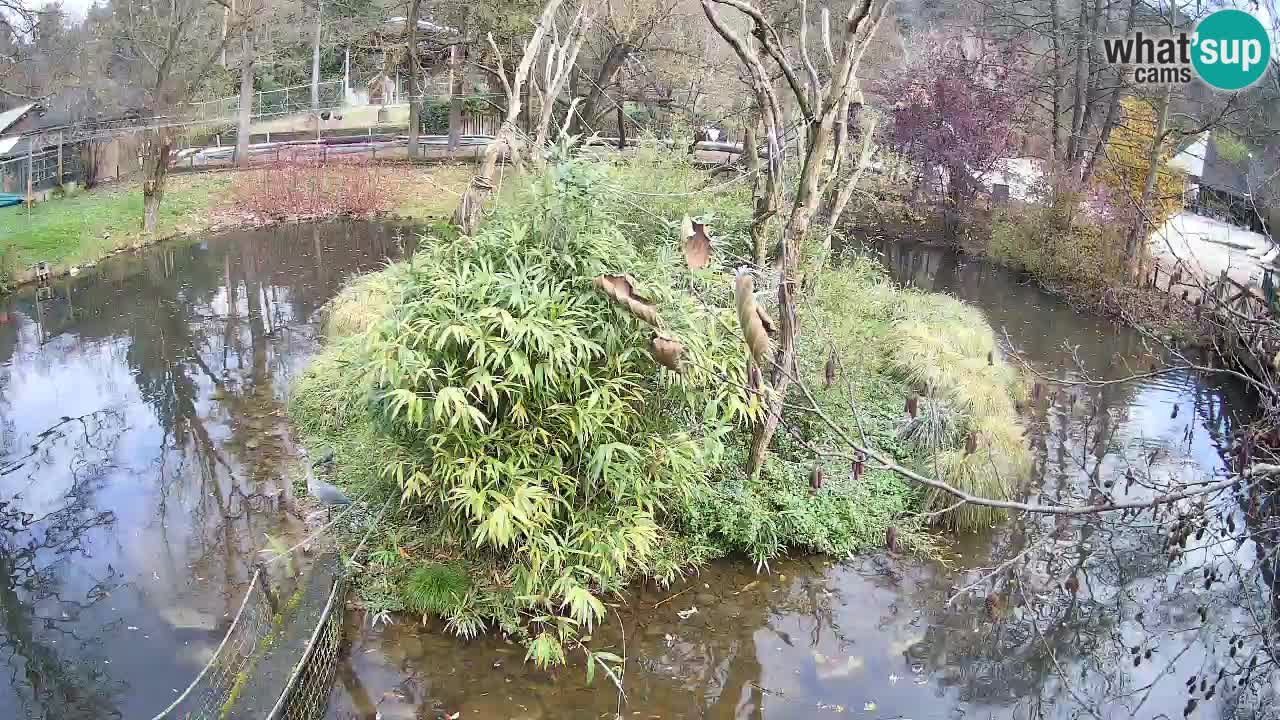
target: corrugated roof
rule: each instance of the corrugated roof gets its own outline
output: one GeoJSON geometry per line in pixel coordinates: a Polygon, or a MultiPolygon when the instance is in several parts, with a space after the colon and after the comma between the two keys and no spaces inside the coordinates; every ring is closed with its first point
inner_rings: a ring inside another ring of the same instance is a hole
{"type": "Polygon", "coordinates": [[[26,104],[28,105],[17,107],[17,108],[0,113],[0,132],[2,132],[18,121],[25,114],[34,107],[34,104],[26,104]]]}
{"type": "Polygon", "coordinates": [[[1243,167],[1232,162],[1221,156],[1216,139],[1210,134],[1205,153],[1201,183],[1210,187],[1236,195],[1243,196],[1248,195],[1248,185],[1245,173],[1248,167],[1247,162],[1242,163],[1243,167]]]}
{"type": "Polygon", "coordinates": [[[0,137],[0,158],[6,154],[18,143],[21,138],[20,134],[11,136],[0,137]]]}

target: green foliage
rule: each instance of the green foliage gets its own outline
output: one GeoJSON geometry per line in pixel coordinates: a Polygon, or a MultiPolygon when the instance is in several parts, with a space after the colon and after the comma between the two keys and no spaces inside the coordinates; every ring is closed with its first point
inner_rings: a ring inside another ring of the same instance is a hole
{"type": "Polygon", "coordinates": [[[16,262],[15,253],[11,245],[6,241],[0,244],[0,294],[4,294],[11,290],[16,274],[16,262]]]}
{"type": "MultiPolygon", "coordinates": [[[[602,207],[602,166],[571,161],[556,166],[507,206],[476,235],[433,245],[383,276],[400,285],[397,300],[353,342],[359,345],[346,373],[358,386],[314,388],[335,423],[360,412],[372,417],[379,443],[396,446],[383,457],[382,474],[395,481],[404,502],[430,513],[439,525],[478,553],[497,558],[503,582],[528,620],[537,626],[530,648],[534,660],[561,658],[547,638],[563,644],[604,618],[603,596],[648,567],[664,534],[658,520],[676,505],[704,493],[729,429],[748,418],[752,405],[737,387],[745,378],[744,355],[733,334],[723,329],[733,316],[727,307],[710,307],[677,287],[691,283],[688,271],[668,253],[642,258],[602,207]],[[660,368],[646,349],[654,329],[622,311],[591,285],[596,275],[629,272],[661,314],[664,332],[685,344],[686,369],[680,375],[660,368]]],[[[410,606],[426,606],[425,577],[412,576],[410,606]]],[[[333,316],[330,330],[359,330],[359,323],[344,321],[335,329],[333,316]]]]}
{"type": "Polygon", "coordinates": [[[993,218],[988,254],[998,262],[1029,273],[1041,281],[1052,282],[1062,281],[1090,285],[1111,281],[1123,276],[1127,224],[1123,222],[1101,222],[1079,217],[1065,219],[1061,204],[1075,204],[1080,197],[1071,193],[1059,199],[1059,207],[1026,206],[1011,210],[1000,210],[993,218]]]}
{"type": "Polygon", "coordinates": [[[959,442],[959,417],[947,401],[931,397],[924,397],[919,400],[916,418],[908,418],[899,431],[898,439],[913,450],[925,454],[934,453],[949,445],[953,446],[959,442]]]}
{"type": "MultiPolygon", "coordinates": [[[[745,392],[745,358],[726,277],[746,239],[750,196],[742,185],[719,187],[678,158],[655,156],[615,165],[562,159],[506,197],[475,236],[427,242],[415,257],[354,284],[329,307],[327,346],[294,386],[289,409],[308,444],[333,446],[350,492],[401,500],[375,535],[358,592],[369,610],[435,612],[463,638],[494,628],[523,639],[530,662],[555,665],[580,648],[589,654],[588,667],[609,671],[617,656],[585,649],[579,636],[605,619],[607,598],[638,577],[667,582],[715,557],[742,553],[762,565],[786,552],[845,554],[880,546],[892,526],[906,550],[928,552],[933,542],[911,515],[923,494],[891,473],[869,468],[855,483],[846,460],[823,461],[827,481],[817,493],[808,487],[814,446],[835,446],[834,433],[811,416],[794,412],[787,423],[805,442],[781,432],[760,476],[745,478],[746,425],[761,412],[758,399],[745,392]],[[661,331],[684,345],[683,373],[663,369],[647,352],[654,329],[605,298],[591,283],[600,274],[627,273],[661,318],[661,331]],[[681,255],[677,227],[683,214],[708,220],[714,242],[712,267],[691,272],[681,255]]],[[[895,290],[868,262],[857,261],[823,273],[805,308],[798,363],[822,410],[852,430],[850,392],[872,444],[921,465],[929,459],[899,437],[903,404],[914,382],[894,354],[908,336],[895,328],[916,313],[924,317],[920,330],[952,337],[966,359],[979,352],[992,389],[964,395],[947,384],[968,378],[958,372],[938,378],[937,396],[954,408],[1012,407],[1006,396],[1016,386],[1003,364],[987,369],[984,354],[994,341],[982,318],[951,299],[895,290]],[[842,360],[839,383],[823,388],[823,363],[833,346],[842,360]]]]}
{"type": "Polygon", "coordinates": [[[212,219],[208,211],[216,195],[230,184],[226,175],[215,174],[174,176],[169,178],[154,237],[146,239],[141,231],[143,212],[142,196],[138,185],[122,184],[107,186],[34,205],[31,211],[12,207],[0,213],[0,235],[8,244],[15,262],[22,267],[41,261],[62,265],[98,260],[116,249],[138,242],[168,237],[180,232],[194,232],[208,226],[212,219]]]}
{"type": "Polygon", "coordinates": [[[444,615],[463,606],[463,601],[472,587],[469,576],[456,566],[431,564],[419,567],[411,573],[404,589],[404,595],[409,606],[419,612],[425,613],[429,612],[444,615]]]}
{"type": "Polygon", "coordinates": [[[1235,165],[1242,169],[1245,168],[1250,157],[1249,147],[1237,136],[1227,131],[1216,131],[1213,136],[1214,141],[1218,155],[1226,161],[1235,165]]]}
{"type": "MultiPolygon", "coordinates": [[[[419,112],[420,126],[420,131],[426,134],[447,134],[449,130],[449,118],[451,107],[451,101],[447,99],[441,99],[428,97],[423,99],[419,112]]],[[[479,96],[463,97],[463,113],[473,115],[481,114],[494,111],[486,98],[479,96]]]]}
{"type": "MultiPolygon", "coordinates": [[[[1024,378],[1002,360],[993,332],[979,311],[952,297],[893,287],[871,262],[860,258],[821,275],[809,325],[818,329],[801,342],[809,344],[801,370],[811,378],[810,387],[820,387],[826,349],[834,346],[841,361],[840,381],[816,397],[827,416],[840,419],[851,400],[861,409],[862,428],[871,442],[924,474],[940,476],[962,490],[1000,499],[1010,498],[1014,482],[1026,472],[1031,460],[1014,404],[1026,394],[1024,378]],[[904,410],[906,396],[918,394],[927,413],[946,412],[945,426],[932,432],[945,438],[935,454],[921,444],[904,410]],[[939,464],[942,458],[961,449],[970,433],[974,433],[980,450],[965,463],[939,464]]],[[[939,516],[939,522],[954,530],[978,530],[1001,518],[1001,512],[967,505],[962,513],[952,512],[939,516]]],[[[936,512],[952,504],[952,496],[932,489],[923,496],[924,510],[936,512]]],[[[821,428],[812,430],[810,444],[822,445],[821,428]]],[[[900,530],[900,538],[909,545],[912,539],[900,530]]]]}

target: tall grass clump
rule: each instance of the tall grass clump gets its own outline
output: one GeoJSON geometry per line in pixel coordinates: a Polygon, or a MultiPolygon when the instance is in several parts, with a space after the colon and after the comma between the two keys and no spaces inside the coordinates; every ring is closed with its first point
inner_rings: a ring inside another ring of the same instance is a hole
{"type": "Polygon", "coordinates": [[[361,276],[347,285],[328,303],[325,314],[324,329],[328,336],[337,338],[362,334],[379,322],[399,297],[401,290],[411,278],[407,263],[398,262],[391,264],[382,271],[361,276]]]}
{"type": "MultiPolygon", "coordinates": [[[[936,474],[963,491],[998,499],[1012,499],[1016,482],[1028,471],[1030,455],[1017,414],[1017,404],[1026,394],[1025,381],[1017,370],[1003,361],[994,333],[979,310],[949,296],[895,287],[870,260],[857,258],[824,272],[818,283],[816,331],[809,335],[807,353],[813,357],[810,386],[822,385],[821,362],[833,347],[842,365],[841,384],[851,385],[865,431],[873,443],[896,454],[899,460],[927,475],[936,474]],[[913,420],[905,411],[905,398],[917,395],[917,414],[913,420]],[[966,454],[971,434],[979,452],[966,454]]],[[[998,510],[969,505],[938,516],[937,523],[953,530],[977,531],[1003,517],[998,510]]],[[[931,513],[953,505],[956,498],[940,490],[924,492],[921,509],[931,513]]],[[[829,416],[840,417],[841,404],[849,406],[849,387],[843,387],[827,406],[829,416]]],[[[857,436],[857,428],[845,426],[851,436],[857,436]]]]}

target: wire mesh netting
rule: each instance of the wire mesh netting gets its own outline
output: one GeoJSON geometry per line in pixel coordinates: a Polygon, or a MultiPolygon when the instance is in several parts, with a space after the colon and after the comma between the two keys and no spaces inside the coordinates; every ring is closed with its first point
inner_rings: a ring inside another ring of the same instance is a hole
{"type": "Polygon", "coordinates": [[[251,671],[254,660],[273,631],[273,612],[260,570],[256,571],[245,594],[241,607],[213,658],[182,695],[167,708],[156,716],[154,720],[189,720],[220,719],[251,671]]]}
{"type": "Polygon", "coordinates": [[[327,708],[329,696],[339,659],[342,643],[345,579],[340,575],[335,578],[332,591],[321,622],[294,677],[285,691],[279,711],[268,720],[318,720],[323,717],[327,708]]]}
{"type": "Polygon", "coordinates": [[[319,720],[324,714],[341,649],[346,585],[339,556],[330,552],[314,563],[305,581],[291,597],[282,600],[270,590],[261,569],[254,574],[240,611],[212,660],[177,701],[156,716],[153,720],[319,720]]]}
{"type": "MultiPolygon", "coordinates": [[[[269,117],[312,110],[311,89],[310,84],[254,92],[251,116],[255,118],[269,117]]],[[[239,109],[239,95],[185,104],[183,114],[197,120],[208,121],[221,119],[228,120],[235,118],[239,109]]],[[[341,79],[318,82],[318,100],[316,107],[323,109],[341,108],[345,101],[345,90],[341,79]]]]}

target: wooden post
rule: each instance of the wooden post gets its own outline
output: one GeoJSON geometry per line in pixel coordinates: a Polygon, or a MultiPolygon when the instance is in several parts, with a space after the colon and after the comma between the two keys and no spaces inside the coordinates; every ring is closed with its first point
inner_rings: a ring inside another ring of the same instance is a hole
{"type": "Polygon", "coordinates": [[[450,105],[447,149],[450,155],[458,150],[462,133],[464,81],[465,46],[460,42],[455,42],[450,49],[450,105]]]}
{"type": "Polygon", "coordinates": [[[618,151],[624,151],[626,146],[625,113],[623,106],[623,95],[620,80],[617,85],[618,95],[618,101],[616,105],[616,116],[618,128],[618,151]]]}
{"type": "Polygon", "coordinates": [[[33,149],[35,141],[35,136],[29,137],[27,178],[26,187],[26,201],[27,209],[30,210],[33,202],[33,149]]]}
{"type": "Polygon", "coordinates": [[[63,133],[61,130],[58,135],[57,156],[57,171],[58,175],[57,180],[57,184],[59,187],[63,187],[64,167],[63,142],[64,138],[63,133]]]}

